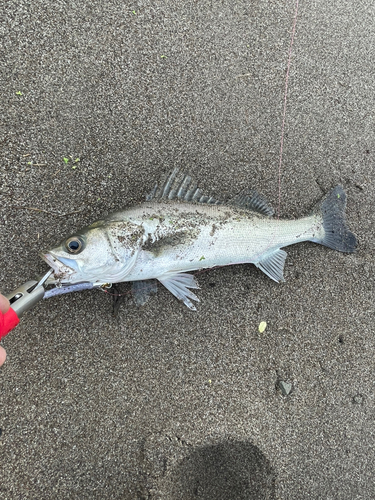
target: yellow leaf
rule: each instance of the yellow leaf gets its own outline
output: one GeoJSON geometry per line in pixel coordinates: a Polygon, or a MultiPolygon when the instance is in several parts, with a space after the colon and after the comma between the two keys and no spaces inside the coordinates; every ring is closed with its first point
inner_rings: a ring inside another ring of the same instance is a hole
{"type": "Polygon", "coordinates": [[[259,325],[259,332],[262,333],[264,332],[267,326],[267,323],[264,321],[262,321],[259,325]]]}

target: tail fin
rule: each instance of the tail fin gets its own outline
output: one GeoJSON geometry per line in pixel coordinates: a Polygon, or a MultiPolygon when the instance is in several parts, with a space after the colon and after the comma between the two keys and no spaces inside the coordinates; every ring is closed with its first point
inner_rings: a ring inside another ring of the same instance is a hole
{"type": "Polygon", "coordinates": [[[320,210],[323,218],[323,226],[325,233],[323,240],[318,241],[321,244],[336,250],[343,252],[351,253],[355,251],[357,244],[357,240],[354,234],[347,229],[345,218],[346,194],[341,186],[336,186],[331,192],[323,201],[320,206],[320,210]]]}

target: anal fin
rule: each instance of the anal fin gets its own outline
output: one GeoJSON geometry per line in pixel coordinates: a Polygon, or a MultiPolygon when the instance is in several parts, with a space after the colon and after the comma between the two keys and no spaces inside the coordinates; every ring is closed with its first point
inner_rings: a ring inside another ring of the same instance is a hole
{"type": "Polygon", "coordinates": [[[169,291],[185,304],[188,308],[192,310],[197,310],[193,304],[190,299],[199,302],[198,298],[189,288],[199,289],[199,287],[193,275],[184,273],[174,273],[170,272],[163,275],[157,278],[169,291]]]}
{"type": "Polygon", "coordinates": [[[284,281],[283,273],[285,260],[287,256],[286,252],[280,249],[278,249],[267,255],[257,263],[254,264],[260,269],[268,276],[272,279],[277,282],[284,281]]]}

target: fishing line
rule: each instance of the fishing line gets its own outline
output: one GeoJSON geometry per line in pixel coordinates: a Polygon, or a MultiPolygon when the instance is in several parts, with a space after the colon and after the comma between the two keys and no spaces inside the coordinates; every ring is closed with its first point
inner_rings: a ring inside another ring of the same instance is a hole
{"type": "Polygon", "coordinates": [[[280,147],[279,166],[278,175],[278,203],[277,218],[280,219],[281,193],[281,182],[282,168],[283,150],[285,130],[286,112],[287,103],[288,85],[290,70],[291,62],[292,50],[296,28],[297,19],[298,13],[299,0],[296,0],[295,12],[292,33],[289,51],[287,67],[286,78],[285,82],[284,103],[283,113],[281,134],[280,147]]]}

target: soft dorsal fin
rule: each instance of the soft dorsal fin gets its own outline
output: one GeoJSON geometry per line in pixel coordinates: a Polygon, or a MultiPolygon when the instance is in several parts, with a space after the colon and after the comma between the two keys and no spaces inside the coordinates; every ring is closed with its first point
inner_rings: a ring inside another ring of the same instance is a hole
{"type": "Polygon", "coordinates": [[[146,197],[146,201],[155,200],[173,200],[177,199],[183,201],[190,202],[192,201],[200,203],[221,204],[222,202],[213,197],[203,195],[201,191],[197,186],[196,182],[190,176],[180,172],[178,168],[175,168],[165,181],[160,184],[156,184],[153,190],[146,197]]]}
{"type": "Polygon", "coordinates": [[[229,204],[245,209],[251,210],[267,216],[273,216],[274,212],[271,206],[269,206],[265,198],[259,194],[256,190],[244,190],[229,201],[229,204]]]}

